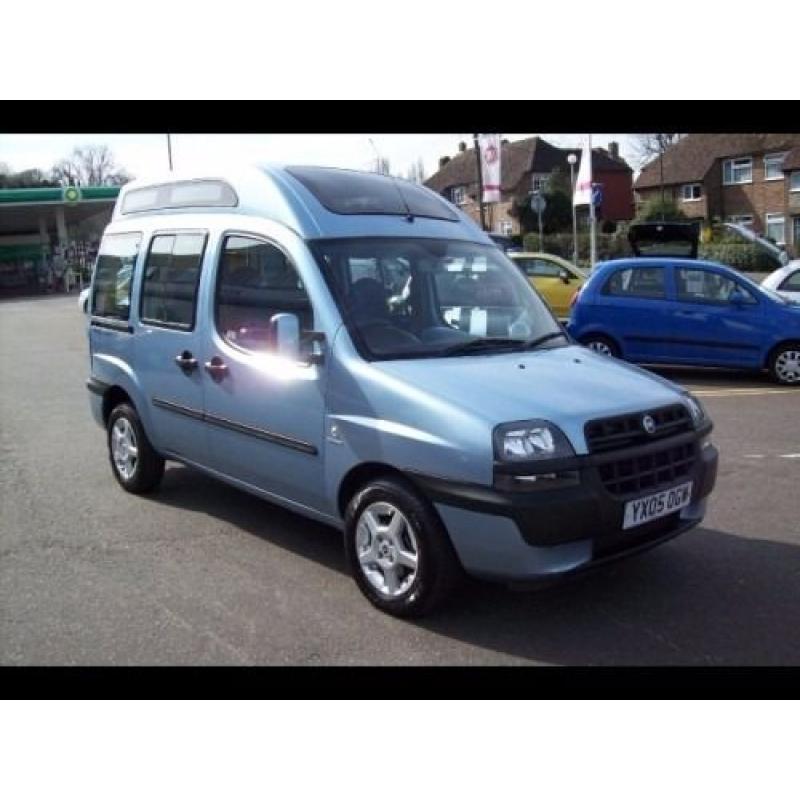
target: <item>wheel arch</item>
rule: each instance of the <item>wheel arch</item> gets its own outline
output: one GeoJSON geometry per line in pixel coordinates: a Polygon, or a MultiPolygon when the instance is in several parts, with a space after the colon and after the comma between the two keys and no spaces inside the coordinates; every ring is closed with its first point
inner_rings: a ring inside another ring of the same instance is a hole
{"type": "Polygon", "coordinates": [[[337,493],[337,509],[341,517],[344,518],[347,506],[357,491],[367,483],[380,477],[391,477],[400,481],[416,491],[418,491],[414,485],[400,469],[382,462],[371,461],[354,465],[341,479],[337,493]]]}

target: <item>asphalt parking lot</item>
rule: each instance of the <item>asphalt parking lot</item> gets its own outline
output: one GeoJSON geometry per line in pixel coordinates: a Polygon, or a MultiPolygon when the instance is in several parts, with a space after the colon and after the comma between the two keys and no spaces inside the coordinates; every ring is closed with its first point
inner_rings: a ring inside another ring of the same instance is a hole
{"type": "Polygon", "coordinates": [[[521,593],[470,581],[453,603],[434,618],[409,623],[387,617],[368,605],[347,573],[338,532],[299,517],[178,465],[169,465],[161,490],[145,498],[124,494],[110,474],[103,434],[90,417],[85,384],[89,368],[84,326],[74,295],[0,302],[0,664],[605,664],[800,664],[800,390],[782,388],[751,374],[664,369],[663,374],[694,389],[714,418],[721,457],[719,480],[704,525],[665,545],[574,582],[541,591],[521,593]]]}

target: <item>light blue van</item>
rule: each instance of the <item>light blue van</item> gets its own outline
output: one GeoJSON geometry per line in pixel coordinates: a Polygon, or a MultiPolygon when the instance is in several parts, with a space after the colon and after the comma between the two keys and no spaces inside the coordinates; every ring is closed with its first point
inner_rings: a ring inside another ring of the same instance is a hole
{"type": "Polygon", "coordinates": [[[91,373],[88,383],[93,414],[107,432],[112,471],[123,489],[140,494],[157,488],[169,458],[344,531],[347,561],[359,587],[372,603],[393,615],[423,615],[446,597],[463,573],[520,585],[571,574],[667,540],[699,523],[716,478],[717,452],[710,440],[711,423],[699,401],[664,379],[575,345],[516,267],[470,219],[435,193],[412,183],[380,175],[313,167],[265,167],[213,176],[168,174],[163,180],[131,182],[121,191],[95,267],[89,322],[91,373]]]}

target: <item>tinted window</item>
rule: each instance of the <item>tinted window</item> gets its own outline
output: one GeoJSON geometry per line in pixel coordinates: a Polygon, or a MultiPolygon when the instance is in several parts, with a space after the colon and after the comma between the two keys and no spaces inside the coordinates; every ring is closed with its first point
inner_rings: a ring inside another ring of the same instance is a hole
{"type": "Polygon", "coordinates": [[[557,264],[540,259],[515,259],[515,261],[523,270],[526,275],[530,277],[559,277],[562,269],[557,264]]]}
{"type": "Polygon", "coordinates": [[[217,280],[215,313],[218,332],[228,341],[246,349],[265,350],[270,347],[269,336],[270,319],[276,314],[287,312],[299,316],[301,332],[313,331],[313,314],[308,296],[296,270],[282,251],[272,244],[242,236],[230,236],[225,239],[217,280]]]}
{"type": "Polygon", "coordinates": [[[664,269],[660,267],[635,267],[616,271],[608,280],[603,290],[604,294],[620,296],[632,296],[650,298],[665,298],[665,290],[664,269]]]}
{"type": "Polygon", "coordinates": [[[738,289],[746,298],[746,302],[755,303],[757,302],[748,291],[734,281],[715,272],[698,269],[680,268],[676,270],[677,298],[682,301],[721,303],[728,303],[732,292],[738,289]]]}
{"type": "Polygon", "coordinates": [[[191,329],[194,324],[196,297],[206,236],[205,233],[183,233],[153,236],[144,271],[140,317],[143,321],[191,329]]]}
{"type": "Polygon", "coordinates": [[[142,237],[141,233],[110,234],[103,238],[98,255],[95,271],[93,289],[92,312],[95,315],[127,320],[129,318],[132,274],[142,237]]]}
{"type": "Polygon", "coordinates": [[[304,167],[291,167],[286,171],[305,186],[328,210],[341,214],[364,214],[411,215],[452,220],[458,219],[455,213],[435,194],[410,182],[400,181],[384,175],[328,168],[304,167]]]}
{"type": "Polygon", "coordinates": [[[779,290],[784,291],[791,291],[800,292],[800,270],[798,270],[784,280],[779,287],[779,290]]]}

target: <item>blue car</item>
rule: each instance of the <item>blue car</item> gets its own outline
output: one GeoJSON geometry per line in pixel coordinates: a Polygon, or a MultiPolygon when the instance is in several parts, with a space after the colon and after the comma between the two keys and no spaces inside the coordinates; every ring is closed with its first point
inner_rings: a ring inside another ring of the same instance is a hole
{"type": "Polygon", "coordinates": [[[353,579],[369,601],[387,613],[407,617],[430,612],[451,593],[463,573],[509,583],[549,582],[642,551],[688,531],[702,521],[716,478],[718,455],[711,439],[712,423],[699,401],[674,383],[576,346],[518,268],[464,213],[427,188],[388,176],[319,167],[269,166],[214,174],[169,172],[159,179],[131,181],[121,189],[95,265],[88,327],[90,409],[105,433],[111,472],[123,490],[135,494],[157,490],[170,459],[340,530],[353,579]]]}
{"type": "Polygon", "coordinates": [[[677,257],[639,257],[609,261],[599,265],[574,301],[568,329],[574,338],[594,351],[639,363],[701,366],[768,370],[776,382],[784,384],[800,384],[800,305],[750,280],[734,270],[717,263],[677,257]]]}

